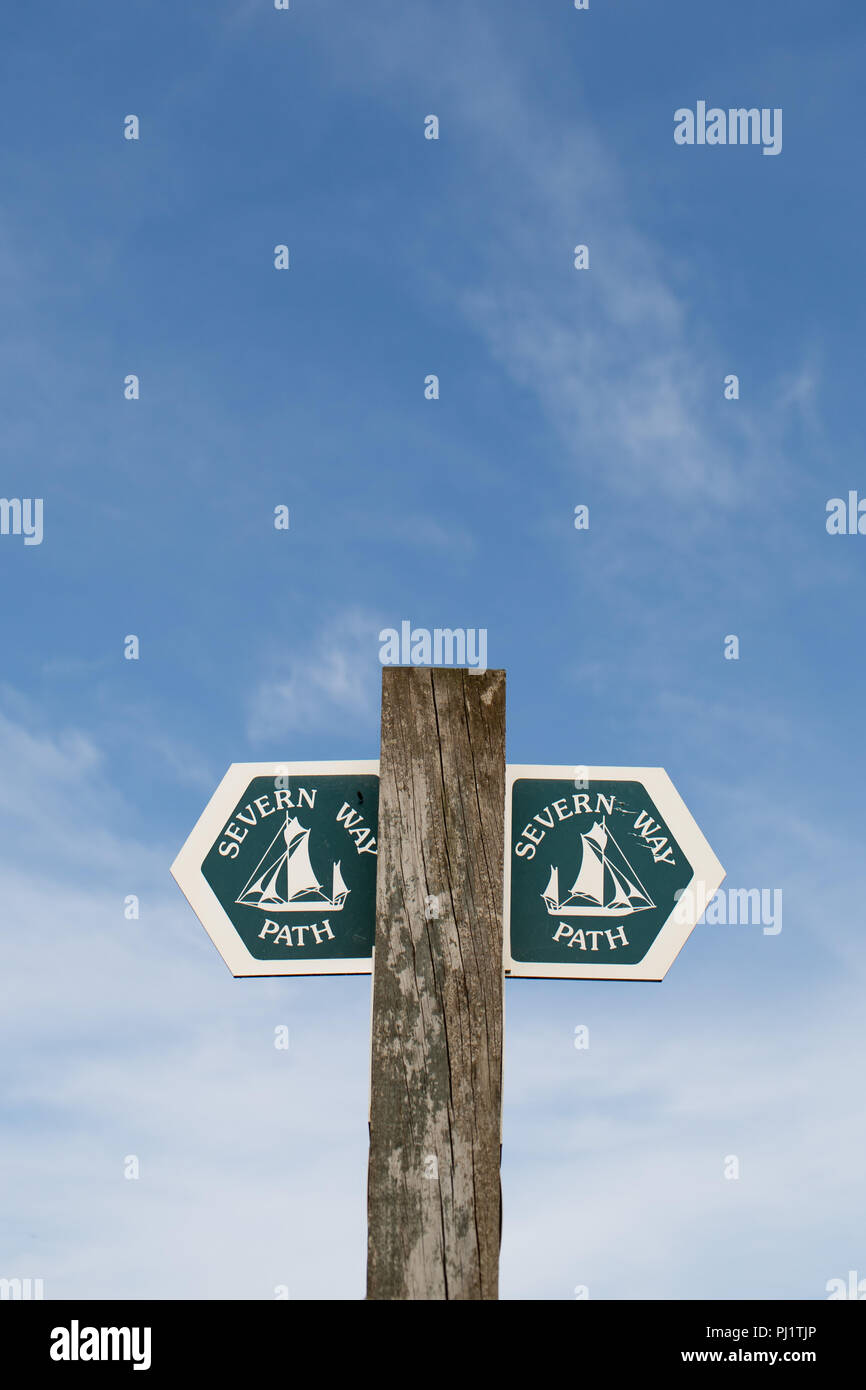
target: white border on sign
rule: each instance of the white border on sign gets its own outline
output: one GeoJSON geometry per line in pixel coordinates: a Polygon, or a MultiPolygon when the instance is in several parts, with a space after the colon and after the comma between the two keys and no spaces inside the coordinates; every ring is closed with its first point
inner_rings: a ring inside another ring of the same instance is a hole
{"type": "Polygon", "coordinates": [[[345,774],[379,774],[379,760],[300,762],[272,761],[231,764],[172,865],[171,873],[234,977],[351,974],[372,974],[372,957],[316,960],[260,960],[251,955],[202,872],[202,864],[247,785],[256,776],[287,777],[345,774]]]}
{"type": "Polygon", "coordinates": [[[625,767],[592,767],[581,765],[525,765],[508,764],[506,770],[505,843],[503,926],[504,968],[507,978],[626,979],[656,981],[662,980],[725,877],[725,872],[665,770],[661,768],[625,767]],[[574,780],[578,770],[589,780],[638,781],[645,787],[693,868],[693,876],[683,892],[691,892],[693,907],[685,921],[676,921],[672,911],[643,960],[631,965],[589,965],[578,960],[573,964],[516,961],[511,957],[510,936],[512,831],[512,791],[515,781],[525,778],[574,780]]]}

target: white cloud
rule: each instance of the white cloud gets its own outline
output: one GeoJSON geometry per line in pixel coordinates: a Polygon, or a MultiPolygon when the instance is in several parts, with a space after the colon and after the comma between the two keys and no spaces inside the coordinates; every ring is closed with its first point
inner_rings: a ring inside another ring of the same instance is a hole
{"type": "MultiPolygon", "coordinates": [[[[171,847],[122,838],[115,832],[121,799],[98,787],[100,751],[84,734],[46,741],[8,718],[2,729],[16,780],[7,783],[0,824],[0,875],[4,896],[0,1077],[6,1097],[4,1211],[0,1275],[44,1278],[49,1297],[270,1298],[275,1284],[288,1284],[293,1297],[361,1298],[364,1286],[369,979],[233,980],[167,875],[171,847]],[[17,809],[51,767],[60,774],[63,794],[40,802],[39,831],[9,844],[17,809]],[[79,886],[56,863],[72,824],[77,830],[79,886]],[[141,919],[123,920],[123,883],[141,894],[141,919]],[[134,1153],[142,1164],[138,1182],[123,1179],[124,1159],[134,1153]],[[290,1027],[289,1053],[273,1048],[274,1027],[290,1027]]],[[[821,1296],[827,1279],[864,1266],[858,1157],[866,1140],[862,1112],[850,1103],[862,1057],[859,995],[828,964],[820,986],[779,975],[783,938],[761,941],[761,958],[728,951],[732,938],[719,928],[660,987],[513,982],[508,986],[504,1192],[503,1297],[572,1298],[575,1284],[589,1284],[592,1297],[821,1296]],[[733,1152],[743,1165],[738,1182],[723,1179],[723,1158],[733,1152]],[[574,1024],[590,1024],[590,1051],[573,1049],[574,1024]],[[705,970],[714,977],[711,1003],[701,987],[705,970]]]]}
{"type": "Polygon", "coordinates": [[[445,19],[440,5],[384,5],[379,26],[349,20],[336,35],[329,30],[325,60],[337,69],[340,82],[403,109],[406,90],[435,90],[445,149],[460,151],[446,188],[450,221],[472,229],[472,272],[456,274],[430,252],[436,223],[421,240],[407,244],[415,283],[425,284],[437,302],[450,301],[482,339],[493,361],[536,402],[568,472],[613,490],[689,506],[746,507],[759,481],[770,473],[788,482],[792,465],[779,459],[778,438],[785,422],[815,424],[814,372],[797,366],[781,366],[778,389],[765,383],[760,412],[753,414],[746,395],[726,414],[724,430],[711,421],[731,366],[710,328],[697,323],[682,285],[683,274],[669,246],[644,231],[618,151],[581,97],[579,73],[547,52],[543,79],[532,68],[533,54],[514,48],[515,31],[500,19],[455,6],[445,19]],[[576,244],[590,246],[590,270],[576,271],[571,262],[576,244]],[[563,78],[571,84],[568,103],[544,100],[563,78]]]}
{"type": "Polygon", "coordinates": [[[4,1196],[0,1230],[0,1276],[43,1278],[48,1297],[175,1297],[270,1298],[276,1284],[288,1284],[293,1297],[359,1297],[363,1294],[369,979],[234,981],[169,877],[170,846],[123,836],[124,799],[104,782],[100,749],[83,733],[46,739],[7,717],[0,724],[0,752],[5,770],[0,808],[0,882],[2,886],[2,1008],[0,1012],[0,1080],[4,1094],[4,1196]],[[140,919],[125,921],[122,897],[133,890],[140,896],[140,919]],[[289,1052],[274,1049],[274,1028],[285,1023],[291,1032],[289,1052]],[[126,1155],[140,1159],[140,1180],[123,1178],[126,1155]]]}
{"type": "Polygon", "coordinates": [[[548,993],[543,1021],[527,1001],[517,1001],[515,981],[509,987],[503,1288],[503,1297],[573,1298],[576,1284],[589,1284],[591,1298],[826,1297],[825,1281],[866,1261],[862,1238],[863,1197],[855,1159],[866,1143],[866,1117],[849,1099],[861,1050],[858,994],[835,986],[807,1002],[789,1000],[790,1027],[781,1030],[777,1006],[769,1029],[766,1014],[738,1005],[734,987],[717,989],[711,1014],[670,998],[676,984],[645,987],[640,998],[591,997],[577,984],[570,1002],[548,993]],[[589,1052],[573,1049],[572,1022],[592,1020],[589,1052]],[[734,1154],[740,1162],[739,1179],[725,1178],[725,1160],[734,1154]]]}
{"type": "Polygon", "coordinates": [[[250,738],[256,741],[278,738],[285,733],[348,725],[375,731],[377,723],[378,693],[380,675],[378,634],[382,624],[376,617],[354,607],[331,620],[305,648],[292,643],[291,653],[283,660],[271,658],[272,672],[262,680],[251,696],[248,714],[248,731],[250,738]]]}

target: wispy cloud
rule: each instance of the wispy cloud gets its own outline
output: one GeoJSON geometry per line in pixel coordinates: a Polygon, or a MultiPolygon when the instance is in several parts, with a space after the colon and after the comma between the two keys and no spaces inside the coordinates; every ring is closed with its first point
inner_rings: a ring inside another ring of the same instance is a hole
{"type": "Polygon", "coordinates": [[[866,1119],[848,1100],[855,1066],[860,1008],[857,992],[832,990],[813,998],[789,1036],[768,1032],[763,1014],[737,1009],[735,984],[717,991],[713,1016],[700,1019],[692,1008],[659,1011],[657,994],[630,995],[629,1005],[582,991],[582,1004],[547,989],[544,1023],[514,981],[509,987],[509,1043],[506,1071],[505,1173],[504,1296],[570,1299],[577,1285],[589,1285],[590,1298],[695,1298],[754,1297],[823,1298],[827,1279],[863,1266],[862,1201],[854,1159],[866,1141],[866,1119]],[[592,1023],[589,1050],[573,1049],[573,1022],[592,1023]],[[739,1177],[724,1176],[728,1158],[738,1159],[739,1177]]]}
{"type": "Polygon", "coordinates": [[[359,608],[351,608],[331,619],[305,646],[294,646],[285,658],[270,658],[271,671],[254,690],[248,705],[248,736],[257,742],[280,737],[284,733],[346,725],[376,729],[380,672],[378,634],[383,624],[377,617],[359,608]]]}
{"type": "Polygon", "coordinates": [[[814,373],[798,364],[781,367],[777,389],[765,387],[760,413],[741,398],[717,427],[724,377],[732,369],[710,327],[697,322],[671,248],[646,233],[617,149],[580,95],[580,71],[545,50],[548,83],[567,82],[571,95],[566,111],[545,101],[509,26],[494,17],[455,6],[444,19],[441,5],[415,7],[410,17],[400,5],[384,4],[387,22],[371,30],[366,21],[347,25],[329,49],[328,60],[341,53],[341,78],[366,86],[377,83],[383,101],[393,101],[406,86],[432,88],[443,123],[443,151],[458,146],[461,156],[447,185],[448,213],[475,237],[470,273],[430,256],[435,227],[407,248],[433,298],[452,302],[517,389],[534,399],[566,469],[611,490],[688,506],[743,507],[760,477],[783,471],[777,445],[785,421],[817,423],[814,373]],[[573,269],[573,247],[589,246],[590,269],[573,269]]]}
{"type": "Polygon", "coordinates": [[[47,1297],[273,1298],[276,1285],[287,1285],[293,1298],[362,1296],[369,980],[234,981],[169,877],[169,849],[123,835],[124,803],[102,780],[102,759],[95,741],[73,731],[55,741],[7,716],[0,724],[3,794],[0,804],[0,868],[3,968],[0,974],[0,1083],[4,1096],[4,1179],[0,1213],[0,1276],[43,1278],[47,1297]],[[139,896],[139,918],[124,918],[124,894],[139,896]],[[289,1026],[289,1052],[274,1048],[275,1027],[289,1026]],[[128,1155],[140,1162],[139,1179],[123,1177],[128,1155]],[[66,857],[75,849],[79,872],[73,878],[66,857]]]}

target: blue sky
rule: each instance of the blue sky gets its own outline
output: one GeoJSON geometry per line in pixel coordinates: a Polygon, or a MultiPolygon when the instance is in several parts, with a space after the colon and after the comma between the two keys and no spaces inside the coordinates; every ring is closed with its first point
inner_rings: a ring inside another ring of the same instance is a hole
{"type": "Polygon", "coordinates": [[[859,63],[866,21],[854,3],[591,0],[591,5],[297,0],[282,14],[264,0],[107,8],[84,1],[10,15],[0,81],[5,195],[0,220],[0,495],[44,498],[44,543],[0,535],[0,845],[5,1213],[0,1220],[0,1276],[44,1277],[48,1296],[270,1297],[277,1283],[299,1298],[363,1295],[369,980],[233,980],[169,877],[169,865],[230,761],[378,756],[379,628],[400,625],[487,627],[489,664],[507,668],[509,761],[665,766],[737,887],[783,890],[783,931],[771,937],[759,925],[699,926],[662,985],[511,981],[507,993],[502,1296],[565,1299],[582,1283],[593,1298],[812,1297],[866,1261],[858,1161],[866,1137],[857,1095],[863,1065],[862,740],[865,537],[826,534],[826,501],[865,487],[860,379],[863,331],[859,63]],[[697,104],[783,108],[784,150],[675,146],[673,111],[697,104]],[[273,1050],[274,1026],[291,1027],[289,1054],[273,1050]],[[590,270],[573,270],[574,244],[590,245],[590,270]],[[275,244],[290,246],[291,270],[273,270],[275,244]],[[141,660],[123,660],[125,634],[140,636],[141,660]],[[123,920],[126,894],[141,896],[140,921],[123,920]],[[127,113],[141,118],[140,141],[122,139],[127,113]],[[143,1176],[123,1181],[123,1156],[135,1153],[143,1176]],[[135,372],[142,399],[123,400],[123,377],[135,372]],[[723,660],[725,635],[740,636],[740,660],[723,660]],[[426,374],[440,375],[440,400],[423,399],[426,374]],[[292,510],[288,533],[271,526],[279,503],[292,510]],[[574,531],[576,504],[590,506],[590,530],[574,531]],[[590,1051],[573,1049],[576,1025],[590,1026],[590,1051]],[[440,140],[422,138],[427,114],[440,116],[440,140]],[[740,1180],[723,1179],[726,1155],[740,1156],[740,1180]],[[740,376],[740,400],[722,398],[729,372],[740,376]]]}

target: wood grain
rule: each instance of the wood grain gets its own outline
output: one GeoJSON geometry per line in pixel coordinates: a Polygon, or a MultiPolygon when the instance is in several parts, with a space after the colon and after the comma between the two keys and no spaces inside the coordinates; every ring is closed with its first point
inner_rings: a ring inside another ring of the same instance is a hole
{"type": "Polygon", "coordinates": [[[476,674],[461,669],[387,667],[383,671],[377,886],[377,917],[373,993],[371,1117],[368,1192],[368,1299],[497,1299],[501,1219],[500,1164],[503,996],[502,924],[505,746],[505,671],[476,674]]]}

